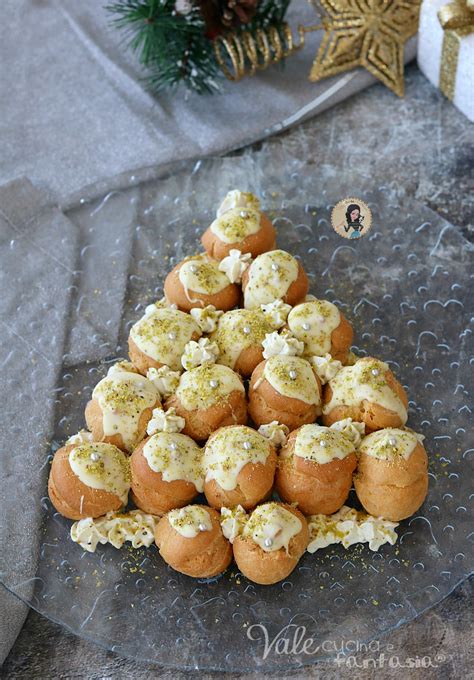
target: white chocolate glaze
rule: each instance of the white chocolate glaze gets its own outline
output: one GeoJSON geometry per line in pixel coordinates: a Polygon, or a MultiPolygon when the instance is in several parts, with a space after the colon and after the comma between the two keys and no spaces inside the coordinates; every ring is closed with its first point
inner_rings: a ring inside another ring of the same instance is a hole
{"type": "Polygon", "coordinates": [[[278,330],[285,325],[288,317],[288,315],[292,308],[291,305],[284,303],[282,300],[278,299],[266,304],[262,304],[260,307],[266,318],[273,328],[278,330]]]}
{"type": "Polygon", "coordinates": [[[231,544],[234,542],[235,538],[241,534],[248,519],[248,515],[242,506],[239,505],[234,508],[230,508],[222,507],[220,511],[221,515],[221,526],[224,537],[228,539],[231,544]]]}
{"type": "MultiPolygon", "coordinates": [[[[311,405],[315,405],[320,403],[320,396],[317,381],[309,362],[302,358],[298,357],[280,355],[274,356],[267,360],[262,377],[267,380],[274,389],[280,394],[287,397],[300,400],[311,405]]],[[[258,386],[256,382],[255,390],[258,386]]]]}
{"type": "Polygon", "coordinates": [[[305,302],[294,307],[288,315],[288,325],[294,336],[305,343],[305,354],[322,356],[330,352],[331,348],[331,334],[339,325],[341,320],[340,313],[336,306],[327,300],[316,300],[305,302]]]}
{"type": "Polygon", "coordinates": [[[260,211],[260,201],[253,193],[247,192],[242,192],[238,189],[229,191],[216,212],[217,219],[227,211],[235,208],[244,209],[252,209],[256,211],[260,211]]]}
{"type": "Polygon", "coordinates": [[[123,370],[115,370],[97,384],[92,394],[92,398],[97,400],[102,412],[102,427],[105,436],[120,435],[126,450],[131,451],[140,440],[139,425],[140,418],[145,410],[150,408],[160,401],[160,395],[153,383],[141,375],[123,370]]]}
{"type": "Polygon", "coordinates": [[[147,426],[147,435],[153,435],[158,432],[176,433],[181,431],[185,426],[185,419],[176,414],[176,409],[172,407],[165,411],[161,408],[157,408],[153,410],[151,418],[147,426]]]}
{"type": "Polygon", "coordinates": [[[235,249],[231,249],[228,256],[222,259],[219,265],[219,270],[225,274],[231,283],[241,283],[242,277],[243,274],[250,265],[252,259],[250,253],[242,254],[240,250],[235,249]]]}
{"type": "Polygon", "coordinates": [[[312,515],[307,518],[310,535],[310,541],[306,551],[313,553],[322,548],[335,544],[341,544],[346,548],[356,543],[368,543],[370,550],[375,551],[379,550],[380,546],[385,543],[395,544],[398,536],[394,530],[399,524],[380,518],[376,518],[363,512],[359,512],[344,505],[339,511],[332,515],[312,515]]]}
{"type": "Polygon", "coordinates": [[[131,327],[130,337],[140,350],[146,355],[152,359],[171,368],[176,371],[181,369],[180,359],[186,345],[193,335],[200,336],[201,331],[199,326],[190,315],[178,310],[163,308],[157,308],[155,312],[142,318],[131,327]]]}
{"type": "Polygon", "coordinates": [[[180,267],[178,276],[187,297],[190,302],[196,301],[192,297],[192,293],[208,295],[213,295],[218,293],[230,285],[229,281],[226,275],[219,270],[219,263],[204,255],[198,255],[185,260],[180,267]]]}
{"type": "Polygon", "coordinates": [[[339,431],[351,441],[356,449],[358,448],[365,433],[365,423],[354,421],[350,418],[348,418],[338,421],[337,421],[330,426],[330,429],[339,431]]]}
{"type": "Polygon", "coordinates": [[[190,314],[196,322],[197,322],[203,333],[210,334],[216,330],[219,319],[223,314],[223,310],[218,310],[212,305],[208,305],[202,309],[197,307],[190,310],[190,314]]]}
{"type": "Polygon", "coordinates": [[[282,424],[275,420],[267,424],[263,424],[258,428],[258,432],[267,439],[272,444],[276,447],[280,447],[286,445],[287,437],[289,433],[289,429],[286,425],[282,424]]]}
{"type": "Polygon", "coordinates": [[[385,374],[389,369],[387,364],[377,359],[369,358],[360,359],[352,366],[344,366],[329,383],[332,391],[332,396],[330,401],[324,405],[323,412],[327,414],[334,408],[341,405],[352,406],[358,406],[364,401],[377,404],[397,414],[404,424],[407,419],[407,412],[404,404],[388,383],[385,374]]]}
{"type": "Polygon", "coordinates": [[[154,542],[154,531],[159,518],[152,515],[146,514],[139,510],[133,510],[126,513],[109,512],[103,517],[94,519],[86,518],[75,522],[72,526],[70,532],[71,539],[88,552],[95,552],[97,545],[109,543],[118,549],[122,547],[126,541],[130,542],[133,548],[148,547],[154,542]]]}
{"type": "Polygon", "coordinates": [[[241,353],[246,349],[253,346],[260,346],[266,335],[272,331],[272,328],[260,310],[251,310],[237,309],[225,313],[219,320],[217,331],[213,334],[211,339],[217,343],[220,352],[219,363],[233,369],[241,353]]]}
{"type": "Polygon", "coordinates": [[[228,209],[214,220],[210,226],[211,231],[224,243],[229,244],[239,243],[249,236],[257,233],[261,229],[260,220],[261,215],[259,210],[254,209],[253,207],[248,206],[244,208],[240,207],[233,207],[228,209]]]}
{"type": "Polygon", "coordinates": [[[109,492],[117,496],[125,506],[130,488],[130,468],[128,456],[119,449],[111,444],[94,442],[77,446],[70,451],[68,459],[72,470],[82,483],[91,488],[109,492]]]}
{"type": "Polygon", "coordinates": [[[280,250],[274,250],[260,255],[253,261],[248,271],[249,277],[244,293],[244,307],[248,309],[259,309],[260,305],[270,303],[285,296],[290,286],[298,277],[299,269],[297,260],[287,252],[280,250]]]}
{"type": "Polygon", "coordinates": [[[219,347],[215,342],[211,342],[208,338],[201,338],[197,341],[189,341],[186,345],[181,359],[181,363],[185,370],[190,370],[206,363],[215,363],[219,356],[219,347]]]}
{"type": "Polygon", "coordinates": [[[283,355],[290,356],[298,356],[304,353],[304,344],[289,334],[289,333],[274,331],[274,332],[266,334],[264,341],[262,343],[263,349],[263,357],[267,359],[273,356],[283,355]]]}
{"type": "Polygon", "coordinates": [[[362,441],[359,447],[359,454],[364,453],[377,459],[393,461],[400,457],[406,460],[410,457],[418,443],[422,442],[424,437],[410,430],[406,430],[395,428],[386,428],[367,435],[362,441]]]}
{"type": "Polygon", "coordinates": [[[158,391],[162,399],[165,399],[175,392],[179,383],[181,372],[171,370],[168,366],[164,365],[157,369],[153,367],[149,368],[147,372],[147,377],[154,385],[158,391]]]}
{"type": "Polygon", "coordinates": [[[276,503],[270,502],[258,506],[251,514],[242,531],[242,536],[253,540],[260,548],[266,552],[272,552],[283,549],[288,552],[289,544],[292,538],[301,532],[303,527],[301,520],[288,510],[282,506],[276,503]]]}
{"type": "Polygon", "coordinates": [[[204,473],[202,465],[202,449],[189,437],[182,434],[161,432],[154,435],[148,439],[143,448],[143,454],[149,466],[153,471],[161,474],[164,481],[169,482],[180,480],[192,483],[201,494],[204,487],[204,473]]]}
{"type": "Polygon", "coordinates": [[[337,459],[343,459],[356,449],[350,439],[337,430],[315,424],[306,424],[300,428],[296,437],[294,447],[294,455],[320,464],[325,464],[337,459]]]}
{"type": "Polygon", "coordinates": [[[205,508],[195,505],[190,505],[183,508],[170,511],[167,515],[168,521],[172,528],[185,538],[193,538],[203,531],[212,531],[212,524],[210,514],[205,508]]]}
{"type": "Polygon", "coordinates": [[[333,359],[329,353],[324,356],[317,356],[307,357],[316,372],[322,384],[325,384],[335,377],[342,367],[342,363],[340,361],[333,359]]]}
{"type": "Polygon", "coordinates": [[[206,472],[206,481],[215,480],[222,489],[229,491],[235,489],[238,483],[237,477],[245,465],[249,463],[258,463],[265,464],[267,458],[271,452],[271,447],[267,439],[251,428],[246,426],[233,426],[219,430],[209,438],[204,450],[203,464],[206,472]]]}
{"type": "Polygon", "coordinates": [[[182,374],[176,394],[184,408],[189,411],[200,409],[206,409],[215,404],[226,402],[232,392],[237,391],[245,393],[245,389],[238,375],[228,367],[218,364],[205,364],[182,374]]]}

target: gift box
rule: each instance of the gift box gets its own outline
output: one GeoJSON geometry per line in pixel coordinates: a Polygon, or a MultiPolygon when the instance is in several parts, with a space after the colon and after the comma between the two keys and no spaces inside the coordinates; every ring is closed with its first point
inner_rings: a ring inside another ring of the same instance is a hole
{"type": "Polygon", "coordinates": [[[444,93],[469,120],[474,121],[474,0],[424,0],[421,7],[418,46],[418,63],[421,70],[430,81],[444,93]]]}

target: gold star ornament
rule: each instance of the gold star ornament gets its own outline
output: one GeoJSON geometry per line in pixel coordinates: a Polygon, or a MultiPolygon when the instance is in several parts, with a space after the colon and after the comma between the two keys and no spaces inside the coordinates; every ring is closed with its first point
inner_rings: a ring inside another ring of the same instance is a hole
{"type": "Polygon", "coordinates": [[[309,80],[315,81],[347,71],[359,66],[363,67],[399,96],[404,96],[404,43],[417,32],[421,0],[319,0],[319,4],[326,14],[323,20],[325,33],[310,73],[309,80]]]}

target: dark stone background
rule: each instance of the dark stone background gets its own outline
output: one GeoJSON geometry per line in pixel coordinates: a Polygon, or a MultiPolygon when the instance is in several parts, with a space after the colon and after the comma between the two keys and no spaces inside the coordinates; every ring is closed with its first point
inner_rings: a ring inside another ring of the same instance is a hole
{"type": "MultiPolygon", "coordinates": [[[[344,184],[349,183],[351,176],[371,178],[378,185],[392,184],[408,196],[416,198],[462,229],[464,235],[472,241],[474,229],[474,127],[425,78],[413,64],[406,70],[406,94],[404,99],[398,99],[381,85],[377,85],[296,128],[255,146],[255,150],[264,146],[270,151],[276,145],[284,145],[291,153],[307,160],[309,173],[313,164],[324,164],[328,171],[344,177],[344,184]]],[[[473,619],[471,606],[472,584],[466,581],[441,603],[412,622],[390,633],[380,640],[375,652],[356,654],[357,666],[338,666],[330,661],[290,673],[286,677],[382,679],[399,675],[405,678],[467,678],[474,667],[471,644],[473,619]],[[392,669],[388,657],[397,657],[402,665],[406,659],[428,656],[437,667],[392,669]],[[382,652],[386,660],[382,667],[382,652]]],[[[76,637],[31,611],[23,629],[0,672],[4,678],[126,678],[143,679],[161,676],[175,679],[191,675],[127,660],[76,637]]],[[[200,677],[212,677],[214,674],[203,673],[200,677]]],[[[230,673],[228,677],[246,677],[230,673]]]]}

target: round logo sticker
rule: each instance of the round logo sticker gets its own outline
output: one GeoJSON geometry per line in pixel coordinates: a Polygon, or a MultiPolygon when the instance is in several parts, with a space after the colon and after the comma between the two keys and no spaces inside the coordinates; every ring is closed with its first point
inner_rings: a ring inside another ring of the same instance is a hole
{"type": "Polygon", "coordinates": [[[358,239],[367,234],[371,227],[372,221],[372,216],[371,211],[367,204],[361,199],[351,197],[339,201],[334,207],[331,214],[331,221],[333,229],[341,236],[347,239],[358,239]]]}

